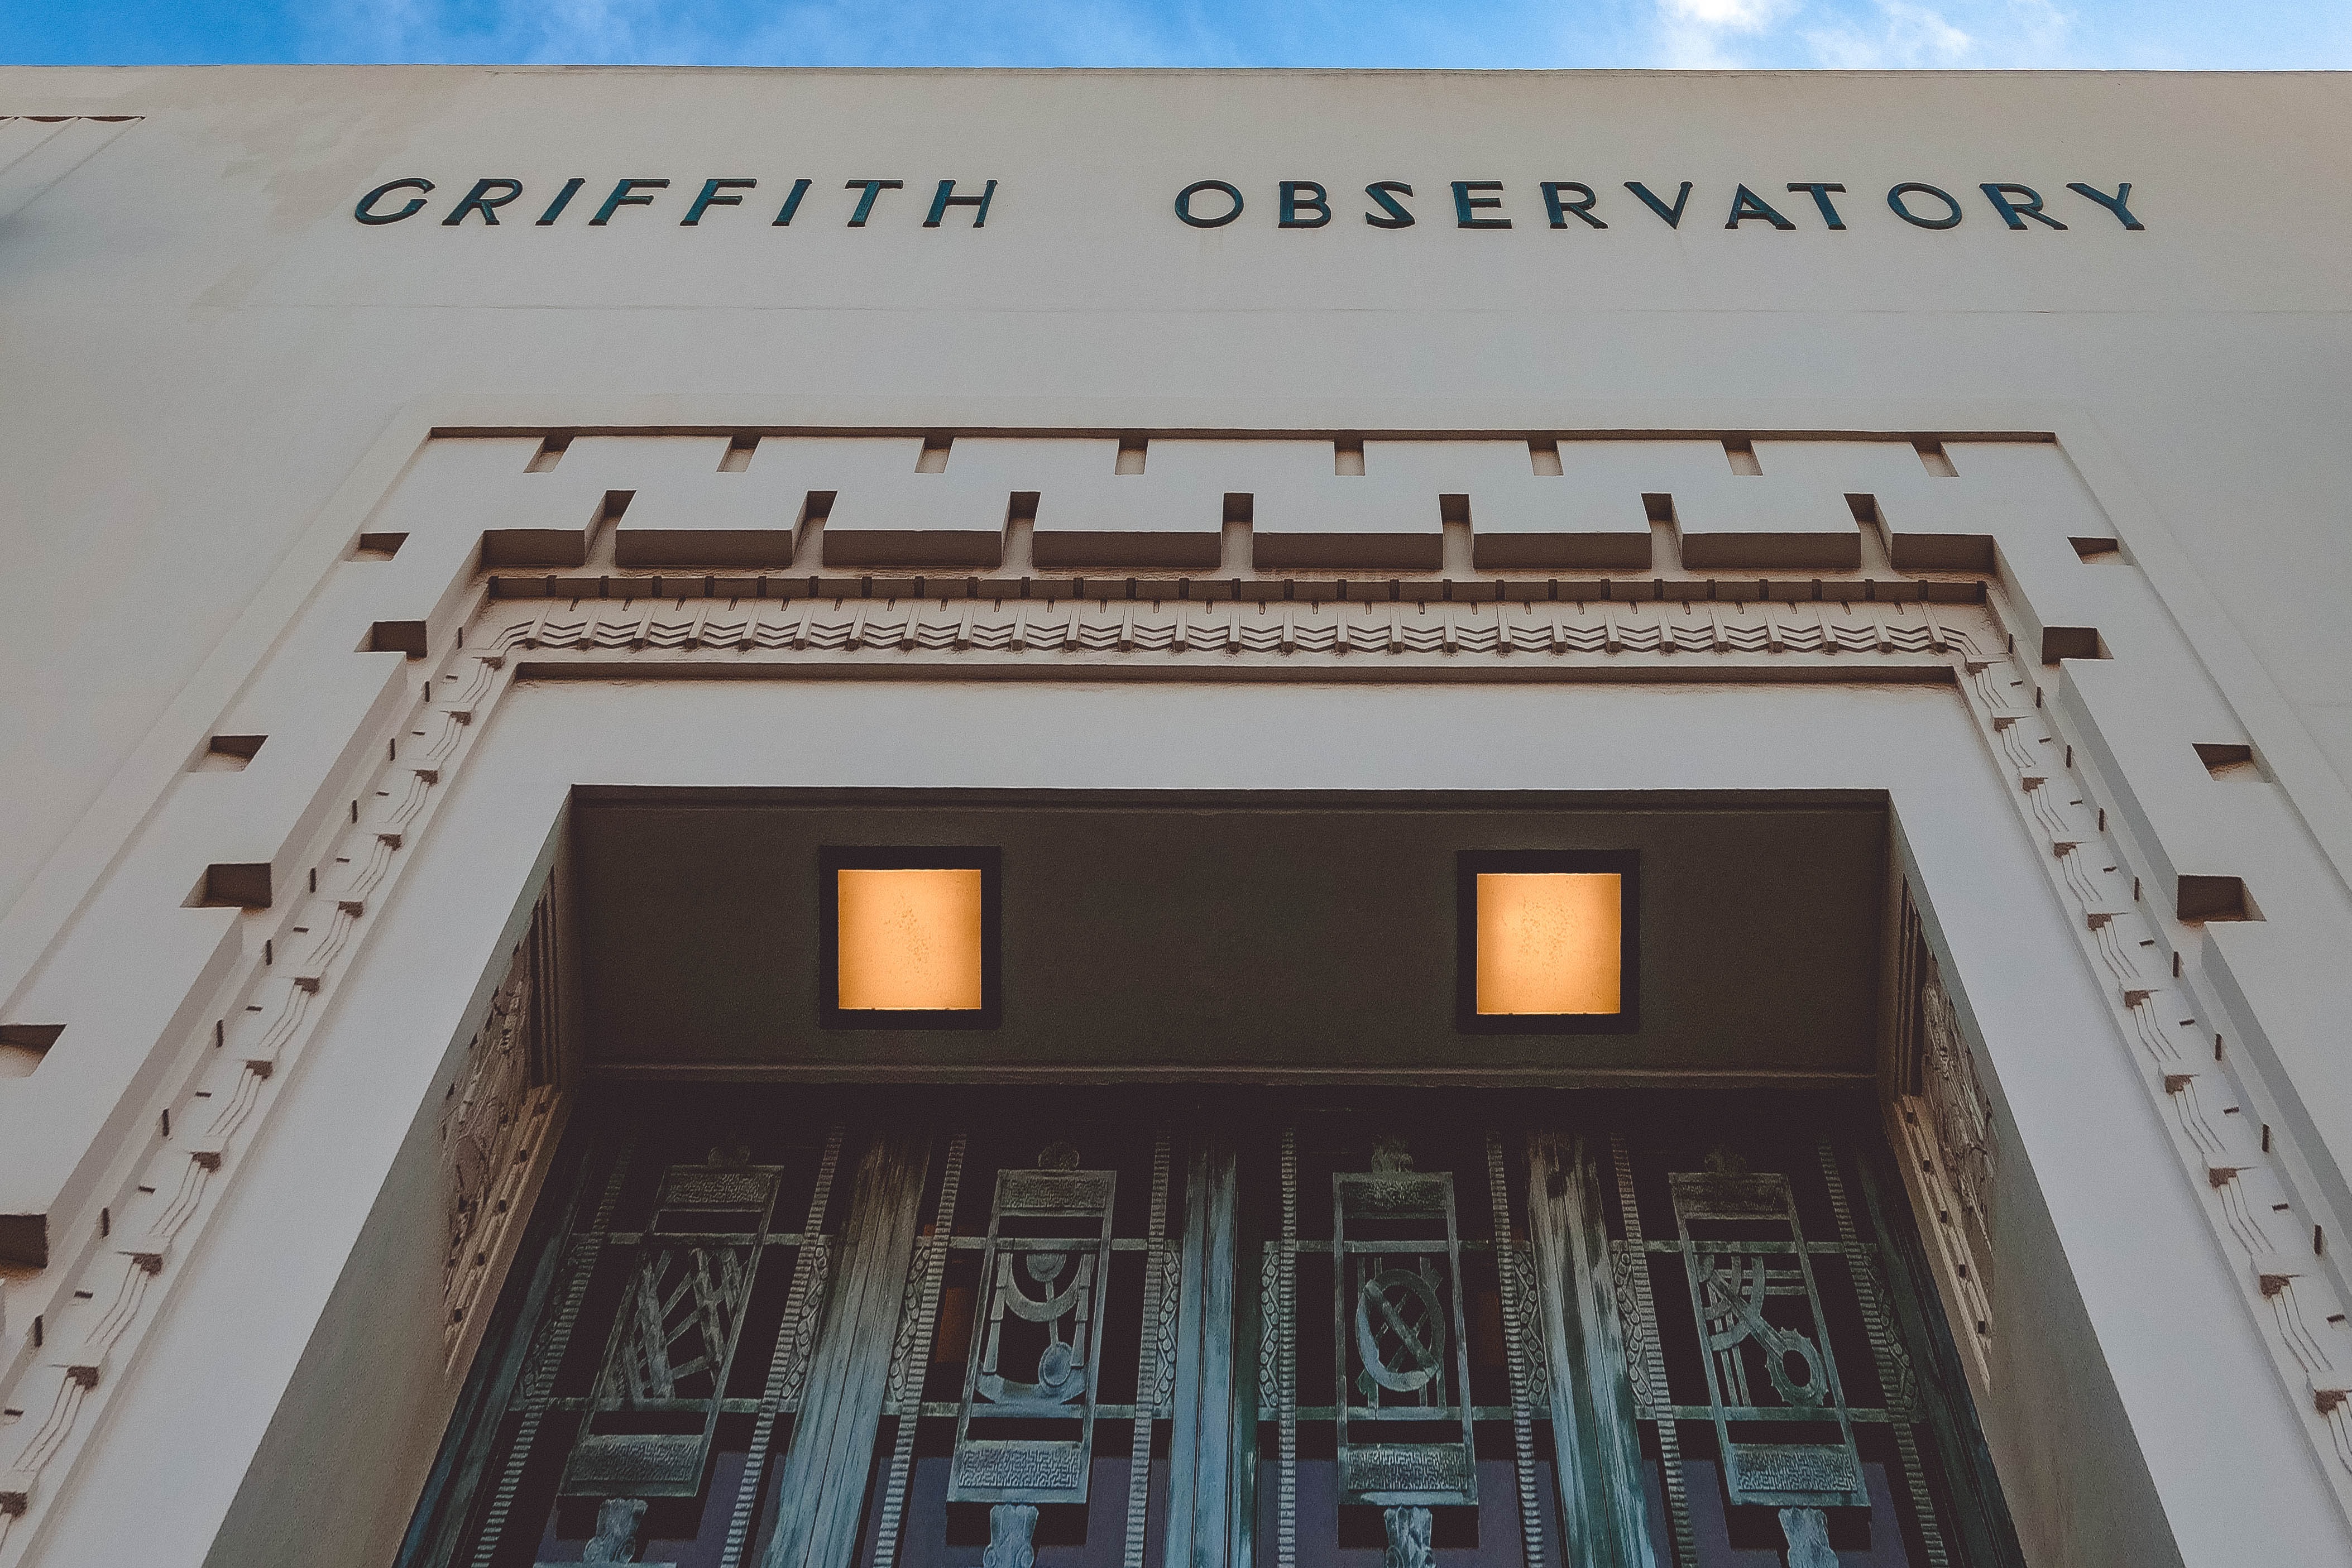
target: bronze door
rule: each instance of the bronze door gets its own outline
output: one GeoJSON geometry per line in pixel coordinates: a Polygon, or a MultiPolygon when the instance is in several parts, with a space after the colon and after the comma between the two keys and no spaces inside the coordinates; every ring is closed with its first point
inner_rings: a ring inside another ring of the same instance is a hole
{"type": "Polygon", "coordinates": [[[402,1562],[498,1568],[585,1561],[719,1568],[1702,1568],[1719,1563],[2012,1564],[2017,1553],[1870,1105],[1825,1095],[1192,1092],[678,1089],[616,1094],[583,1109],[485,1343],[402,1562]]]}

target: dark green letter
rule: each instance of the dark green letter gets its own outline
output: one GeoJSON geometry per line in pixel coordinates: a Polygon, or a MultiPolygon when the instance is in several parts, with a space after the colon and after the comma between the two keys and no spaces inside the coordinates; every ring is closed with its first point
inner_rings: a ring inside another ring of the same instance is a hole
{"type": "Polygon", "coordinates": [[[424,195],[436,188],[431,181],[412,177],[389,182],[373,189],[362,197],[354,209],[354,218],[362,225],[378,225],[397,222],[413,215],[425,205],[424,195]],[[390,192],[410,188],[420,193],[395,213],[377,213],[373,211],[374,204],[390,192]]]}
{"type": "Polygon", "coordinates": [[[1503,204],[1497,196],[1471,195],[1471,192],[1499,191],[1504,187],[1499,181],[1457,182],[1452,183],[1458,229],[1506,229],[1512,226],[1509,219],[1475,216],[1476,211],[1487,209],[1499,209],[1503,204]]]}
{"type": "Polygon", "coordinates": [[[1625,186],[1673,228],[1677,228],[1692,187],[1691,182],[1684,181],[1675,202],[1670,209],[1642,182],[1628,182],[1625,186]]]}
{"type": "Polygon", "coordinates": [[[1606,223],[1594,215],[1591,210],[1598,198],[1589,185],[1573,182],[1545,182],[1540,186],[1549,215],[1549,226],[1555,229],[1567,227],[1567,217],[1571,214],[1594,229],[1607,228],[1606,223]],[[1581,199],[1572,202],[1562,202],[1562,192],[1578,192],[1581,199]]]}
{"type": "Polygon", "coordinates": [[[1758,220],[1766,221],[1778,230],[1791,230],[1796,226],[1755,194],[1743,183],[1738,186],[1726,229],[1737,229],[1743,221],[1758,220]]]}
{"type": "Polygon", "coordinates": [[[983,226],[997,182],[992,179],[986,182],[982,193],[975,197],[954,194],[955,181],[940,180],[929,214],[922,226],[929,228],[940,228],[947,209],[951,206],[971,206],[976,209],[971,226],[975,229],[983,226]]]}
{"type": "Polygon", "coordinates": [[[656,189],[667,187],[670,183],[667,179],[625,179],[619,182],[591,222],[591,226],[604,226],[619,206],[630,204],[650,204],[653,199],[650,195],[633,193],[639,188],[656,189]]]}
{"type": "Polygon", "coordinates": [[[1957,226],[1962,220],[1962,211],[1958,202],[1948,193],[1931,185],[1909,181],[1896,185],[1888,192],[1887,200],[1890,208],[1906,221],[1920,227],[1941,230],[1957,226]],[[1948,208],[1948,215],[1939,219],[1922,218],[1911,212],[1904,198],[1914,193],[1934,196],[1942,201],[1948,208]]]}
{"type": "Polygon", "coordinates": [[[1838,183],[1790,183],[1787,188],[1790,193],[1805,192],[1811,194],[1823,219],[1826,227],[1832,231],[1843,231],[1846,226],[1828,195],[1832,193],[1843,193],[1846,188],[1838,183]]]}
{"type": "Polygon", "coordinates": [[[2132,214],[2126,204],[2132,188],[2129,183],[2121,183],[2113,198],[2083,183],[2070,183],[2067,188],[2110,210],[2128,231],[2142,231],[2147,226],[2132,214]]]}
{"type": "Polygon", "coordinates": [[[1398,195],[1411,196],[1413,193],[1411,185],[1394,181],[1379,181],[1367,186],[1364,193],[1388,214],[1380,217],[1369,213],[1364,214],[1365,222],[1370,226],[1391,230],[1412,226],[1416,220],[1413,215],[1394,198],[1398,195]]]}
{"type": "Polygon", "coordinates": [[[1193,183],[1181,192],[1175,200],[1174,209],[1181,221],[1191,226],[1207,228],[1222,226],[1232,222],[1241,214],[1244,207],[1244,197],[1236,187],[1225,181],[1206,180],[1193,183]],[[1192,200],[1199,193],[1215,190],[1233,203],[1231,209],[1223,216],[1208,217],[1196,215],[1192,209],[1192,200]]]}
{"type": "Polygon", "coordinates": [[[1280,186],[1280,214],[1278,228],[1316,228],[1328,224],[1330,216],[1325,187],[1314,182],[1295,181],[1282,183],[1280,186]],[[1302,209],[1311,209],[1318,214],[1312,218],[1303,218],[1298,215],[1302,209]]]}
{"type": "Polygon", "coordinates": [[[903,182],[895,180],[852,180],[845,183],[845,189],[863,189],[863,194],[846,226],[861,227],[866,225],[879,191],[883,189],[903,189],[903,182]]]}
{"type": "Polygon", "coordinates": [[[736,194],[722,194],[719,193],[755,188],[757,181],[750,179],[710,179],[706,181],[685,217],[681,221],[681,226],[698,226],[704,211],[710,205],[740,205],[743,198],[736,194]]]}
{"type": "Polygon", "coordinates": [[[468,212],[479,210],[487,225],[495,226],[499,224],[496,209],[518,198],[523,190],[520,183],[512,179],[487,178],[477,182],[467,196],[443,222],[443,226],[458,226],[468,212]],[[495,196],[488,194],[493,187],[503,187],[502,193],[495,196]]]}

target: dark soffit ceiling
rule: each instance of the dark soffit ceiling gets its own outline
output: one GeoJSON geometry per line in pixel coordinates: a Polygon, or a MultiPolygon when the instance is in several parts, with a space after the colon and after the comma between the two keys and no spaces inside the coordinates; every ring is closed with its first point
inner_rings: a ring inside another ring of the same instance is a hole
{"type": "Polygon", "coordinates": [[[824,1078],[1365,1078],[1388,1082],[1624,1082],[1629,1075],[1864,1075],[1874,1068],[1888,848],[1885,799],[1870,793],[1595,795],[583,790],[575,793],[566,882],[586,1052],[602,1070],[824,1078]],[[1473,1035],[1454,1028],[1454,852],[1459,849],[1633,848],[1641,853],[1641,1029],[1622,1035],[1473,1035]],[[1003,860],[1003,1013],[993,1031],[824,1030],[816,1021],[817,850],[835,845],[997,845],[1003,860]]]}

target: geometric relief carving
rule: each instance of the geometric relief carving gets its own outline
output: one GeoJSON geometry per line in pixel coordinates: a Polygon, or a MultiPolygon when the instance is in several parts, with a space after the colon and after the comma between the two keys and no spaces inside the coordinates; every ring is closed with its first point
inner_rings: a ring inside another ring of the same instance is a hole
{"type": "Polygon", "coordinates": [[[1669,1183],[1690,1285],[1692,1307],[1704,1342],[1706,1381],[1730,1501],[1790,1508],[1867,1507],[1852,1426],[1828,1335],[1828,1322],[1787,1176],[1748,1171],[1737,1155],[1722,1149],[1706,1172],[1671,1174],[1669,1183]],[[1784,1434],[1792,1429],[1821,1435],[1792,1442],[1784,1434]]]}
{"type": "Polygon", "coordinates": [[[1100,1380],[1096,1360],[1108,1301],[1117,1172],[1076,1169],[1077,1151],[1059,1142],[1040,1155],[1040,1169],[1000,1169],[980,1275],[982,1299],[960,1406],[948,1499],[1016,1505],[1086,1502],[1100,1380]]]}
{"type": "Polygon", "coordinates": [[[1696,653],[1768,659],[1847,654],[1974,656],[1989,634],[1975,584],[1927,586],[1965,590],[1956,597],[1897,583],[1865,600],[1843,584],[1815,601],[1812,583],[1760,581],[1724,601],[1685,601],[1640,584],[1569,581],[1522,585],[1533,597],[1499,598],[1500,585],[1465,585],[1462,596],[1433,601],[1418,592],[1393,599],[1390,581],[1286,583],[1262,600],[1239,602],[1214,581],[1105,580],[1034,586],[975,579],[493,578],[491,602],[468,641],[499,655],[561,650],[664,656],[700,650],[782,654],[952,653],[977,665],[1038,653],[1106,654],[1123,664],[1216,656],[1545,654],[1557,658],[1696,653]]]}
{"type": "MultiPolygon", "coordinates": [[[[1897,1261],[1907,1250],[1880,1227],[1900,1212],[1884,1206],[1869,1155],[1825,1137],[1791,1139],[1783,1119],[1744,1113],[1738,1124],[1654,1129],[1645,1137],[1612,1139],[1622,1238],[1612,1249],[1634,1265],[1613,1281],[1628,1361],[1649,1364],[1634,1375],[1643,1447],[1659,1458],[1667,1537],[1655,1555],[1684,1568],[1707,1561],[1702,1486],[1730,1505],[1777,1511],[1788,1568],[1836,1568],[1829,1532],[1866,1529],[1874,1550],[1884,1531],[1916,1542],[1919,1553],[1894,1559],[1937,1565],[1955,1561],[1945,1543],[1955,1521],[1981,1541],[2000,1527],[1967,1466],[1952,1467],[1922,1397],[1912,1322],[1936,1309],[1897,1261]],[[1664,1300],[1688,1291],[1689,1317],[1664,1318],[1664,1300]]],[[[1954,1395],[1945,1410],[1967,1410],[1963,1378],[1931,1367],[1926,1377],[1954,1395]]]]}
{"type": "Polygon", "coordinates": [[[581,1431],[558,1489],[560,1495],[606,1498],[689,1497],[698,1493],[782,1174],[778,1166],[747,1165],[740,1155],[715,1149],[707,1165],[670,1166],[664,1176],[654,1216],[626,1283],[581,1431]]]}
{"type": "Polygon", "coordinates": [[[1370,1173],[1335,1172],[1333,1260],[1338,1483],[1342,1503],[1370,1503],[1414,1511],[1433,1505],[1477,1505],[1459,1233],[1452,1173],[1417,1173],[1399,1137],[1376,1144],[1370,1173]]]}
{"type": "MultiPolygon", "coordinates": [[[[1797,1186],[1788,1173],[1751,1170],[1739,1150],[1719,1143],[1705,1158],[1706,1170],[1666,1172],[1665,1186],[1688,1294],[1706,1406],[1658,1411],[1660,1446],[1679,1416],[1710,1419],[1725,1502],[1777,1509],[1790,1568],[1835,1568],[1827,1510],[1863,1510],[1876,1514],[1856,1435],[1857,1418],[1885,1423],[1899,1456],[1916,1527],[1933,1563],[1945,1562],[1934,1499],[1919,1466],[1915,1412],[1888,1401],[1896,1334],[1869,1270],[1871,1249],[1858,1232],[1834,1155],[1823,1142],[1821,1187],[1841,1238],[1833,1242],[1809,1239],[1801,1224],[1797,1186]],[[1836,1258],[1827,1281],[1875,1353],[1879,1404],[1860,1413],[1851,1406],[1832,1338],[1832,1317],[1815,1253],[1836,1258]]],[[[1694,1560],[1690,1497],[1669,1480],[1665,1500],[1677,1563],[1694,1560]]],[[[1647,1252],[1634,1238],[1638,1202],[1621,1148],[1617,1172],[1630,1248],[1647,1252]]],[[[1635,1337],[1654,1343],[1654,1325],[1635,1337]]]]}
{"type": "Polygon", "coordinates": [[[1131,1101],[1068,1090],[1046,1116],[1007,1096],[971,1096],[972,1134],[877,1107],[828,1141],[798,1236],[773,1218],[789,1186],[797,1219],[814,1146],[781,1092],[737,1085],[597,1103],[572,1220],[564,1273],[518,1268],[509,1289],[539,1291],[536,1319],[483,1354],[531,1370],[507,1397],[451,1429],[440,1544],[405,1567],[652,1559],[719,1567],[963,1563],[1037,1568],[1040,1530],[1086,1523],[1089,1559],[1142,1568],[1155,1539],[1169,1560],[1306,1568],[1385,1541],[1389,1568],[1432,1568],[1466,1534],[1532,1568],[1696,1563],[1693,1483],[1759,1515],[1775,1508],[1794,1568],[1835,1568],[1829,1539],[1867,1530],[1891,1563],[1944,1563],[1938,1514],[2000,1523],[1938,1453],[1964,1392],[1940,1428],[1921,1416],[1899,1325],[1916,1279],[1887,1248],[1873,1169],[1771,1134],[1730,1134],[1759,1170],[1703,1138],[1655,1127],[1479,1126],[1441,1114],[1414,1137],[1429,1172],[1353,1103],[1308,1103],[1288,1123],[1134,1127],[1131,1101]],[[796,1308],[825,1252],[828,1303],[799,1410],[770,1409],[799,1341],[796,1308]],[[866,1145],[848,1218],[824,1233],[836,1155],[866,1145]],[[955,1224],[968,1150],[993,1195],[987,1224],[955,1224]],[[1595,1523],[1601,1508],[1646,1521],[1643,1452],[1655,1457],[1664,1528],[1595,1523]],[[710,1131],[743,1122],[747,1144],[688,1161],[710,1131]],[[1086,1163],[1059,1134],[1075,1120],[1101,1140],[1086,1163]],[[1618,1178],[1614,1200],[1581,1149],[1610,1150],[1618,1178]],[[1543,1362],[1549,1399],[1531,1406],[1532,1365],[1543,1362]],[[791,1286],[760,1260],[792,1250],[791,1286]],[[1330,1181],[1330,1230],[1309,1196],[1330,1181]],[[1192,1173],[1171,1212],[1174,1159],[1192,1173]],[[1099,1432],[1097,1417],[1134,1422],[1137,1435],[1099,1432]],[[1180,1255],[1173,1302],[1160,1260],[1180,1255]],[[1151,1464],[1156,1427],[1172,1461],[1151,1464]]]}
{"type": "Polygon", "coordinates": [[[1922,1084],[1928,1123],[1942,1155],[1938,1174],[1946,1178],[1973,1226],[1989,1230],[1992,1208],[1994,1154],[1989,1133],[1991,1107],[1978,1081],[1974,1058],[1960,1032],[1957,1017],[1932,957],[1928,962],[1921,996],[1923,1021],[1922,1084]]]}
{"type": "MultiPolygon", "coordinates": [[[[600,1506],[595,1534],[586,1542],[581,1561],[584,1563],[635,1563],[640,1568],[673,1568],[673,1564],[643,1563],[638,1556],[647,1503],[640,1498],[607,1499],[600,1506]]],[[[541,1568],[554,1568],[554,1564],[543,1564],[541,1568]]]]}
{"type": "Polygon", "coordinates": [[[441,1183],[447,1237],[442,1284],[445,1349],[454,1357],[463,1342],[467,1321],[535,1167],[558,1109],[555,940],[550,896],[543,894],[490,1004],[488,1017],[467,1045],[463,1064],[445,1096],[440,1124],[441,1183]]]}
{"type": "Polygon", "coordinates": [[[1936,961],[1927,947],[1907,884],[1902,891],[1902,929],[1898,941],[1898,1024],[1895,1055],[1895,1127],[1912,1176],[1920,1187],[1934,1246],[1963,1322],[1955,1324],[1965,1354],[1989,1387],[1992,1328],[1990,1307],[1991,1242],[1997,1174],[1990,1099],[1983,1091],[1974,1056],[1936,961]]]}

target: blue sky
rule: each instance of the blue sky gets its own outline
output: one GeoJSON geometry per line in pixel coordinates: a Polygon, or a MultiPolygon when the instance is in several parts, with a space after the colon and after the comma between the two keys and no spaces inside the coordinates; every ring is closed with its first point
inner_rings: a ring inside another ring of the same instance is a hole
{"type": "Polygon", "coordinates": [[[1352,5],[1319,0],[0,0],[0,62],[92,64],[394,61],[852,65],[1505,67],[2175,68],[2352,68],[2352,0],[1375,0],[1352,5]]]}

